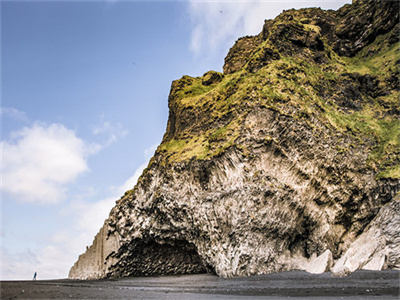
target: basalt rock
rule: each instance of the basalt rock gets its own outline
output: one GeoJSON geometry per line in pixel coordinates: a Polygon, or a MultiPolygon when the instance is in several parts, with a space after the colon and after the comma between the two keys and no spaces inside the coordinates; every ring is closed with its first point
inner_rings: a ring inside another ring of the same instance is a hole
{"type": "Polygon", "coordinates": [[[336,263],[332,270],[335,273],[341,275],[352,272],[360,268],[370,270],[380,270],[386,267],[400,269],[400,195],[395,199],[387,204],[381,209],[379,213],[358,238],[353,242],[345,253],[336,263]]]}
{"type": "Polygon", "coordinates": [[[247,63],[249,55],[257,48],[260,43],[260,38],[257,36],[247,36],[239,39],[235,44],[229,51],[225,59],[225,63],[223,69],[224,73],[227,74],[233,73],[243,68],[246,63],[247,63]]]}
{"type": "Polygon", "coordinates": [[[360,268],[368,269],[399,268],[399,200],[395,198],[400,189],[400,125],[398,76],[400,56],[399,43],[394,37],[398,29],[398,1],[356,1],[336,11],[315,8],[285,11],[274,20],[267,20],[260,35],[239,39],[225,58],[224,73],[208,72],[201,77],[185,76],[173,82],[168,100],[169,116],[166,132],[152,159],[133,189],[126,192],[117,202],[93,243],[71,269],[69,277],[82,279],[210,272],[226,277],[251,275],[296,269],[317,273],[332,270],[338,274],[346,274],[360,268]]]}
{"type": "Polygon", "coordinates": [[[340,20],[335,29],[335,34],[338,38],[333,47],[338,54],[348,56],[353,56],[364,47],[374,41],[377,36],[390,31],[393,27],[399,23],[399,18],[400,10],[399,1],[371,0],[355,0],[352,6],[345,6],[337,12],[340,17],[340,20]]]}

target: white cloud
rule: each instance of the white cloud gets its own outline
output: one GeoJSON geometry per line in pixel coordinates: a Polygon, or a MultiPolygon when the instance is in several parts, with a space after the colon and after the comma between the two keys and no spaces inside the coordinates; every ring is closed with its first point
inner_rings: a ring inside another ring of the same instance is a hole
{"type": "Polygon", "coordinates": [[[8,117],[14,120],[24,122],[28,122],[29,120],[25,112],[24,112],[12,107],[1,107],[0,110],[0,115],[3,117],[8,117]]]}
{"type": "MultiPolygon", "coordinates": [[[[101,124],[98,125],[93,128],[92,132],[94,135],[101,136],[106,136],[106,140],[103,144],[102,147],[106,147],[112,144],[118,140],[119,139],[126,136],[128,134],[128,130],[119,122],[115,123],[110,123],[112,122],[102,120],[101,124]]],[[[103,115],[101,119],[104,119],[103,115]]]]}
{"type": "Polygon", "coordinates": [[[57,232],[47,240],[44,246],[34,251],[28,249],[18,253],[12,253],[4,249],[0,248],[0,280],[24,280],[31,279],[35,271],[38,272],[38,279],[49,279],[66,278],[70,269],[78,258],[92,242],[95,236],[103,224],[115,202],[122,194],[117,194],[95,202],[85,201],[73,201],[60,213],[60,218],[68,218],[70,226],[57,232]]]}
{"type": "Polygon", "coordinates": [[[95,152],[94,145],[89,145],[75,135],[74,131],[70,130],[60,124],[55,124],[47,125],[36,123],[30,127],[26,127],[18,131],[11,134],[11,140],[0,142],[0,147],[2,154],[1,177],[0,189],[14,197],[18,200],[24,202],[47,203],[55,203],[62,199],[65,195],[66,189],[66,184],[70,183],[80,174],[88,170],[86,159],[88,154],[95,152]]]}
{"type": "Polygon", "coordinates": [[[116,188],[115,190],[118,190],[118,194],[122,194],[129,190],[133,188],[137,182],[144,169],[146,168],[147,164],[141,164],[136,170],[133,175],[126,180],[121,186],[116,188]]]}
{"type": "MultiPolygon", "coordinates": [[[[0,142],[1,158],[1,192],[6,193],[21,201],[37,203],[55,203],[63,198],[69,184],[75,180],[77,176],[88,170],[87,160],[88,156],[93,154],[114,142],[128,133],[120,123],[112,124],[104,120],[101,125],[93,129],[93,135],[106,136],[106,143],[90,144],[77,137],[75,132],[60,124],[47,124],[37,123],[10,134],[10,138],[0,142]]],[[[31,279],[34,272],[38,272],[38,279],[66,278],[70,268],[81,253],[85,251],[85,246],[91,244],[95,235],[103,224],[116,200],[122,196],[125,191],[133,188],[147,163],[139,166],[132,176],[119,186],[110,189],[110,194],[106,197],[97,201],[88,201],[97,195],[94,188],[89,187],[82,190],[82,195],[78,195],[75,200],[65,204],[64,208],[60,213],[60,218],[66,218],[71,226],[57,232],[53,236],[44,238],[44,246],[36,249],[27,249],[20,251],[9,251],[4,242],[0,248],[0,279],[4,280],[31,279]]],[[[146,162],[154,152],[156,146],[152,146],[144,151],[146,162]]]]}
{"type": "Polygon", "coordinates": [[[307,7],[316,7],[337,9],[346,3],[351,3],[351,0],[333,0],[289,1],[283,0],[279,1],[273,0],[235,1],[222,0],[216,1],[201,1],[193,0],[189,3],[188,10],[193,26],[191,38],[190,48],[196,56],[209,56],[220,50],[227,51],[233,44],[235,40],[242,36],[258,34],[261,30],[265,19],[272,19],[285,9],[307,7]]]}
{"type": "Polygon", "coordinates": [[[33,251],[29,249],[19,252],[11,253],[2,247],[0,247],[0,272],[1,280],[31,279],[32,279],[35,267],[38,263],[37,257],[33,251]]]}
{"type": "Polygon", "coordinates": [[[87,233],[73,232],[71,231],[67,233],[63,232],[58,233],[50,239],[50,243],[46,246],[36,249],[26,249],[18,252],[10,251],[5,247],[0,247],[0,280],[27,280],[32,279],[34,271],[38,273],[38,279],[45,279],[66,278],[69,270],[76,258],[74,254],[82,247],[80,243],[87,233]]]}
{"type": "MultiPolygon", "coordinates": [[[[100,228],[107,217],[111,209],[115,205],[115,201],[122,195],[114,195],[94,202],[84,201],[73,201],[70,205],[66,214],[72,216],[72,219],[74,219],[74,227],[82,233],[87,233],[88,238],[92,239],[96,233],[100,228]]],[[[89,240],[84,244],[87,244],[91,241],[89,240]]],[[[83,243],[81,246],[83,247],[83,243]]]]}
{"type": "Polygon", "coordinates": [[[154,155],[154,154],[158,146],[158,144],[155,144],[149,147],[144,150],[144,155],[147,161],[148,160],[154,155]]]}
{"type": "Polygon", "coordinates": [[[125,181],[122,185],[117,187],[113,187],[112,189],[116,194],[121,195],[125,193],[127,191],[133,188],[136,184],[140,176],[143,172],[143,170],[147,167],[149,159],[153,156],[156,149],[158,145],[154,144],[144,150],[144,155],[146,162],[142,164],[135,170],[134,174],[125,181]]]}

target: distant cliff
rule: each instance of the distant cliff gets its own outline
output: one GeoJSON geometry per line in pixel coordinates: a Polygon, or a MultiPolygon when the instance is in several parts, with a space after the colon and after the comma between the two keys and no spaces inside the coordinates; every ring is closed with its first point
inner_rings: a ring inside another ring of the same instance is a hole
{"type": "Polygon", "coordinates": [[[210,272],[226,277],[260,274],[301,268],[311,272],[332,271],[341,275],[359,269],[400,268],[400,198],[395,196],[400,189],[400,179],[399,2],[358,0],[335,11],[315,8],[285,11],[273,20],[266,20],[260,35],[240,38],[225,57],[224,73],[211,71],[198,78],[184,76],[172,83],[169,99],[169,119],[163,140],[135,187],[125,193],[112,210],[93,243],[71,269],[69,277],[82,279],[210,272]]]}

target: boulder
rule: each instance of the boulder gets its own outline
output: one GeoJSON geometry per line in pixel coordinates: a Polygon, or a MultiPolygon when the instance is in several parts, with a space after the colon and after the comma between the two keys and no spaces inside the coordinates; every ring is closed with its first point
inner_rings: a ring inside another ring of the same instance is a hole
{"type": "Polygon", "coordinates": [[[208,71],[203,75],[202,84],[207,86],[208,85],[209,85],[220,82],[223,78],[223,74],[215,71],[208,71]]]}
{"type": "Polygon", "coordinates": [[[329,271],[333,263],[333,259],[331,251],[328,248],[327,250],[317,257],[311,258],[311,260],[306,264],[305,268],[304,268],[307,272],[315,274],[320,274],[329,271]]]}

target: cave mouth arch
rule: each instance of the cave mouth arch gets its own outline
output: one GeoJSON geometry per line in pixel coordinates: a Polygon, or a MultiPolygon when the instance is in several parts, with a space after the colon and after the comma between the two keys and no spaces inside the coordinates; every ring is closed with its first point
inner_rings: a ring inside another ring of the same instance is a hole
{"type": "Polygon", "coordinates": [[[119,260],[117,264],[112,267],[110,272],[107,277],[131,277],[148,276],[171,275],[193,274],[210,273],[215,274],[214,268],[210,265],[206,264],[198,253],[195,245],[185,240],[168,240],[161,243],[154,240],[145,241],[141,239],[135,239],[130,242],[128,248],[128,253],[125,253],[124,257],[119,260]]]}

